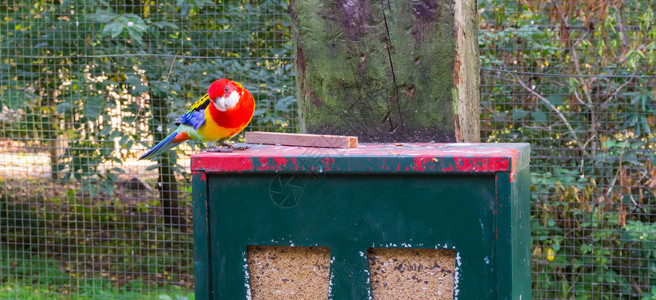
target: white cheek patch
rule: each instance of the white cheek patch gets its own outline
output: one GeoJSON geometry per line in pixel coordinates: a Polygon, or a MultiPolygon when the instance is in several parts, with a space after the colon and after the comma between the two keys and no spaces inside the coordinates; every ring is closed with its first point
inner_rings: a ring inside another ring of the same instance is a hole
{"type": "Polygon", "coordinates": [[[226,110],[225,103],[225,98],[223,97],[219,97],[215,99],[214,102],[215,107],[220,111],[224,111],[226,110]]]}
{"type": "Polygon", "coordinates": [[[229,96],[225,98],[225,105],[226,109],[230,109],[236,106],[239,101],[240,96],[239,95],[237,91],[233,91],[229,96]]]}
{"type": "Polygon", "coordinates": [[[216,108],[220,111],[225,111],[232,108],[236,106],[239,101],[239,95],[237,91],[233,91],[228,97],[219,97],[214,101],[215,105],[216,108]]]}

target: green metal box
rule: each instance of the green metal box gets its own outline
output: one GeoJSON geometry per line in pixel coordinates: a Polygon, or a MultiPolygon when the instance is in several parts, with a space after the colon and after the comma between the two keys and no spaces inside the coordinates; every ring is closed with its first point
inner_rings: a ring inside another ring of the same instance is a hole
{"type": "Polygon", "coordinates": [[[253,145],[249,150],[231,153],[203,153],[192,156],[196,299],[246,299],[251,297],[247,249],[249,245],[325,247],[330,249],[330,279],[328,297],[332,299],[367,299],[372,297],[371,271],[367,253],[372,248],[454,249],[455,254],[453,299],[531,299],[529,173],[529,144],[446,144],[424,143],[419,144],[362,144],[356,149],[332,149],[253,145]]]}

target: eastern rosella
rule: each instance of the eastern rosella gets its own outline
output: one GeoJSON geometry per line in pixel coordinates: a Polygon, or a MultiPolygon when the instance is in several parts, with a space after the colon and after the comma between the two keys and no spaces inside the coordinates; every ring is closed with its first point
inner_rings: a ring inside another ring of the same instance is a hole
{"type": "Polygon", "coordinates": [[[239,83],[225,79],[219,79],[211,84],[207,93],[192,105],[175,123],[178,127],[175,131],[138,159],[151,159],[168,150],[188,140],[199,140],[205,142],[217,142],[228,149],[213,147],[210,151],[230,152],[234,150],[242,150],[246,147],[236,147],[225,142],[243,130],[251,120],[254,113],[254,100],[251,94],[239,83]]]}

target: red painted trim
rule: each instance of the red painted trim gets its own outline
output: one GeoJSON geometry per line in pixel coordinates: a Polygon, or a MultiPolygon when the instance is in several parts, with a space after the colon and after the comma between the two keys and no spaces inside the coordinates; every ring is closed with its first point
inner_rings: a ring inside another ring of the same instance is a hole
{"type": "Polygon", "coordinates": [[[456,169],[463,172],[493,172],[501,170],[509,170],[509,159],[506,157],[464,157],[454,157],[456,164],[456,169]]]}
{"type": "Polygon", "coordinates": [[[425,171],[425,167],[423,166],[426,164],[426,160],[431,161],[431,158],[429,157],[423,157],[415,156],[414,159],[414,165],[413,170],[417,171],[421,171],[421,172],[425,171]]]}
{"type": "Polygon", "coordinates": [[[192,171],[202,171],[204,172],[220,170],[224,172],[239,172],[251,170],[253,169],[253,165],[251,157],[233,157],[230,159],[208,159],[208,157],[204,157],[199,155],[195,155],[191,157],[192,161],[192,171]]]}
{"type": "Polygon", "coordinates": [[[273,157],[274,160],[276,164],[277,165],[285,167],[287,166],[287,163],[288,159],[283,157],[273,157]]]}
{"type": "Polygon", "coordinates": [[[251,145],[251,149],[244,151],[236,151],[232,153],[201,153],[192,156],[192,170],[204,170],[208,172],[239,172],[278,171],[282,170],[293,171],[306,171],[321,168],[325,171],[331,172],[345,172],[360,171],[400,173],[412,172],[465,173],[489,173],[509,171],[513,179],[517,168],[520,147],[526,147],[526,145],[510,144],[454,144],[410,143],[399,147],[394,144],[361,144],[359,148],[351,149],[339,149],[275,146],[269,145],[251,145]],[[333,167],[337,161],[351,157],[365,157],[370,162],[378,162],[379,170],[356,170],[348,169],[344,170],[333,167]],[[321,162],[316,166],[308,166],[300,165],[298,158],[309,158],[316,159],[321,162]],[[413,163],[410,168],[406,167],[401,168],[400,161],[412,158],[413,163]],[[255,164],[259,165],[256,170],[255,164]]]}

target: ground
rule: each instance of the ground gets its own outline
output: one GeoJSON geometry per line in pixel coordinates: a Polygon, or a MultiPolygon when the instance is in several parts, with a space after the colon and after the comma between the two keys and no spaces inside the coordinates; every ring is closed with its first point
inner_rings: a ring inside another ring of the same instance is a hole
{"type": "MultiPolygon", "coordinates": [[[[0,233],[0,271],[0,298],[20,299],[25,295],[38,299],[50,299],[54,295],[68,295],[76,299],[96,298],[105,295],[109,298],[130,298],[187,299],[193,288],[193,255],[192,230],[189,224],[179,228],[170,228],[164,224],[157,190],[135,189],[125,184],[115,185],[112,193],[91,194],[82,190],[82,184],[91,182],[51,182],[49,153],[35,151],[36,147],[27,147],[17,142],[0,139],[0,225],[3,229],[0,233]],[[145,290],[149,293],[136,294],[145,290]]],[[[120,178],[122,183],[137,175],[151,186],[156,187],[157,169],[146,170],[153,163],[131,159],[119,166],[126,171],[120,178]]],[[[182,186],[183,215],[191,225],[190,190],[188,184],[182,186]]],[[[189,157],[182,157],[180,161],[189,165],[189,157]]],[[[116,166],[102,165],[101,170],[116,166]]]]}

